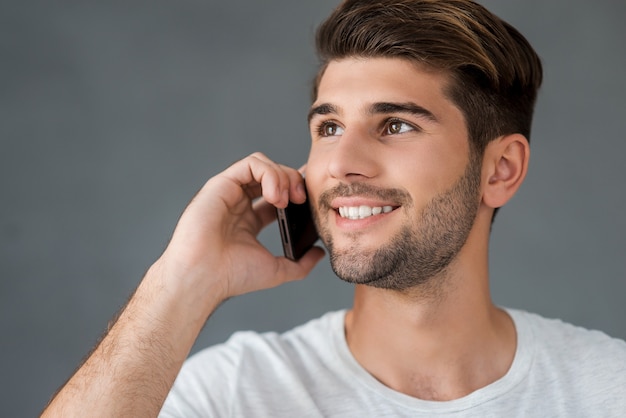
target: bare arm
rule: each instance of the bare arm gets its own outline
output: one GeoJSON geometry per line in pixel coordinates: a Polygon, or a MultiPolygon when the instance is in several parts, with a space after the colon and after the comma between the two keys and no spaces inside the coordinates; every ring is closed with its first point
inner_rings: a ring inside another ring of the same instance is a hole
{"type": "Polygon", "coordinates": [[[253,154],[208,181],[190,203],[181,217],[167,249],[149,270],[126,307],[101,343],[49,404],[42,416],[78,416],[91,415],[114,416],[156,416],[205,321],[221,302],[232,296],[267,288],[305,277],[323,255],[322,249],[314,248],[297,263],[273,255],[255,239],[262,228],[274,220],[274,206],[285,207],[289,199],[301,203],[305,198],[302,179],[298,171],[274,163],[261,154],[253,154]],[[262,195],[264,199],[251,203],[262,195]]]}

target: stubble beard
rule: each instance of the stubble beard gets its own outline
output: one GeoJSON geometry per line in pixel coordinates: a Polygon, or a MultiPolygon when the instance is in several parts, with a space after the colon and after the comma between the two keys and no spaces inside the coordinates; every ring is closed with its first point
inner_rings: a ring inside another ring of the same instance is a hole
{"type": "MultiPolygon", "coordinates": [[[[353,238],[353,244],[348,248],[336,248],[326,222],[321,222],[317,213],[315,217],[320,237],[329,251],[331,266],[336,275],[346,282],[405,292],[414,289],[439,293],[446,271],[466,242],[475,220],[479,208],[480,164],[472,158],[461,178],[449,189],[433,198],[413,221],[406,223],[388,242],[375,249],[365,249],[360,246],[357,234],[353,238]]],[[[394,190],[388,193],[398,195],[404,202],[401,209],[409,212],[414,207],[408,193],[394,190]]],[[[340,194],[339,190],[328,191],[327,197],[322,194],[318,207],[324,207],[331,197],[340,194]]],[[[356,187],[360,193],[367,194],[370,186],[363,184],[356,187]]],[[[373,188],[370,195],[377,196],[384,192],[373,188]]]]}

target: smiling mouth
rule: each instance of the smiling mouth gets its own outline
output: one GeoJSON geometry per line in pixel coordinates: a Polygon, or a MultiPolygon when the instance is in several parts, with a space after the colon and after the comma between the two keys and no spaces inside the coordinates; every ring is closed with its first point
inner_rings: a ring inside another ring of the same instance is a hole
{"type": "Polygon", "coordinates": [[[337,209],[338,213],[342,218],[346,218],[352,220],[364,219],[369,217],[392,212],[395,208],[392,206],[373,207],[362,205],[360,206],[342,206],[337,209]]]}

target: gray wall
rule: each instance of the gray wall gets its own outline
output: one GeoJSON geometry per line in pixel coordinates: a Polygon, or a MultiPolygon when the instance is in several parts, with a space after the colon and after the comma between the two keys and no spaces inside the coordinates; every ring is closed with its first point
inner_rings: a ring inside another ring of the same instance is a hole
{"type": "MultiPolygon", "coordinates": [[[[123,304],[153,260],[160,255],[185,204],[205,180],[239,158],[259,149],[281,163],[297,166],[306,160],[309,138],[305,119],[310,81],[317,63],[312,51],[313,28],[338,1],[249,0],[221,1],[56,2],[11,0],[0,6],[0,416],[34,416],[97,340],[113,313],[123,304]]],[[[544,59],[546,78],[537,108],[530,175],[518,196],[500,214],[493,233],[492,276],[494,298],[501,304],[535,311],[626,338],[626,224],[625,220],[626,84],[623,80],[626,66],[626,2],[606,0],[491,0],[483,2],[526,34],[544,59]]],[[[226,339],[235,329],[284,330],[327,311],[351,305],[351,287],[336,280],[325,261],[303,282],[233,299],[219,309],[203,331],[194,350],[226,339]]],[[[262,234],[263,241],[278,253],[278,231],[272,226],[262,234]]]]}

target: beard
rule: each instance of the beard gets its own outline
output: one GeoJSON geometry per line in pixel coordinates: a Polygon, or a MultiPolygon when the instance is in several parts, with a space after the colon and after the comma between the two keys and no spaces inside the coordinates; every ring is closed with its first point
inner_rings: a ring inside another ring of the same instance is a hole
{"type": "Polygon", "coordinates": [[[411,197],[406,191],[399,189],[379,189],[363,183],[343,184],[321,194],[314,215],[315,222],[321,239],[329,251],[331,266],[336,275],[343,280],[350,283],[367,285],[379,288],[403,291],[414,288],[437,289],[440,281],[436,282],[435,278],[440,277],[455,258],[467,240],[477,214],[480,202],[479,197],[481,164],[475,159],[471,159],[462,177],[450,188],[434,197],[421,211],[417,217],[405,223],[389,242],[374,249],[364,249],[359,243],[358,234],[354,234],[351,248],[335,248],[331,233],[327,226],[331,200],[336,197],[353,195],[368,196],[400,203],[403,210],[410,212],[414,207],[411,197]],[[325,223],[321,222],[319,213],[324,213],[325,223]]]}

